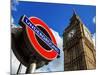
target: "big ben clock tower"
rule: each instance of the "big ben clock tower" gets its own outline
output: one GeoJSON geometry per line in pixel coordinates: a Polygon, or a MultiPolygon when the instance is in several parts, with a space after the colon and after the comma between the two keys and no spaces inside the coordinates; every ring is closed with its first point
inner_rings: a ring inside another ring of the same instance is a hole
{"type": "Polygon", "coordinates": [[[76,70],[80,70],[95,69],[96,67],[96,60],[95,53],[95,49],[92,39],[91,34],[89,30],[87,28],[82,22],[79,17],[76,13],[75,10],[73,14],[73,15],[70,20],[69,26],[66,28],[63,34],[63,43],[64,59],[64,70],[67,71],[76,70]]]}

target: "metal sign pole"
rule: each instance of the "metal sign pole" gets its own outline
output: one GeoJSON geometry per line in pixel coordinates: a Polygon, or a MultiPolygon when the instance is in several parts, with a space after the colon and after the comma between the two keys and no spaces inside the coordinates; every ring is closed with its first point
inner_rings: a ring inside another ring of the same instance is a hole
{"type": "Polygon", "coordinates": [[[31,63],[29,67],[27,67],[26,74],[29,74],[34,73],[34,72],[36,68],[36,63],[31,63]]]}
{"type": "Polygon", "coordinates": [[[18,74],[22,73],[21,72],[22,66],[21,62],[18,68],[17,73],[18,74]]]}

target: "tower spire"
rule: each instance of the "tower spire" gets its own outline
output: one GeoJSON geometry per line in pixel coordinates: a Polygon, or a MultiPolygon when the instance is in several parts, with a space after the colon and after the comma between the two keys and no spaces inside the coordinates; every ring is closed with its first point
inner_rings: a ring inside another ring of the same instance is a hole
{"type": "Polygon", "coordinates": [[[77,15],[77,14],[74,8],[73,9],[73,15],[77,15]]]}
{"type": "Polygon", "coordinates": [[[73,20],[77,19],[78,14],[77,16],[75,9],[73,7],[73,14],[70,20],[72,21],[73,20]]]}
{"type": "Polygon", "coordinates": [[[78,16],[74,8],[73,9],[73,14],[70,20],[72,21],[73,20],[80,20],[78,21],[82,22],[79,16],[79,14],[78,16]]]}

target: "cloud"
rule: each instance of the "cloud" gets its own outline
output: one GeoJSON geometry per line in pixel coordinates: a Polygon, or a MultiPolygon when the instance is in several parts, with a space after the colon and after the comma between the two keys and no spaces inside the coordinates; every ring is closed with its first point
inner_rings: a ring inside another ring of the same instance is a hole
{"type": "Polygon", "coordinates": [[[64,71],[64,59],[63,46],[63,41],[62,37],[60,37],[59,33],[52,29],[49,30],[51,30],[53,34],[56,39],[57,45],[60,50],[60,58],[58,58],[50,62],[49,64],[42,67],[36,70],[36,72],[47,72],[60,71],[64,71]]]}
{"type": "Polygon", "coordinates": [[[11,17],[11,28],[23,28],[21,26],[17,25],[14,24],[14,19],[15,18],[11,17]]]}
{"type": "Polygon", "coordinates": [[[96,16],[94,16],[93,19],[93,23],[96,24],[96,16]]]}
{"type": "MultiPolygon", "coordinates": [[[[11,52],[11,67],[12,71],[11,69],[11,74],[16,74],[20,63],[18,59],[16,57],[12,51],[11,52]]],[[[21,73],[25,73],[26,69],[27,68],[23,65],[20,66],[22,66],[21,73]]]]}
{"type": "Polygon", "coordinates": [[[92,33],[92,39],[95,47],[96,43],[96,33],[94,33],[93,35],[92,33]]]}
{"type": "Polygon", "coordinates": [[[14,22],[13,16],[11,19],[11,24],[15,23],[14,22]]]}
{"type": "Polygon", "coordinates": [[[14,24],[13,25],[12,23],[11,28],[23,28],[20,26],[18,26],[14,24]]]}
{"type": "Polygon", "coordinates": [[[62,37],[60,37],[59,33],[54,30],[50,28],[50,30],[51,30],[53,34],[56,39],[57,44],[58,48],[60,48],[62,51],[63,47],[63,41],[62,37]]]}
{"type": "Polygon", "coordinates": [[[10,0],[12,1],[11,4],[11,8],[13,11],[17,11],[16,7],[19,3],[18,4],[18,0],[10,0]]]}
{"type": "Polygon", "coordinates": [[[12,74],[16,74],[17,72],[18,67],[20,63],[19,62],[16,58],[12,51],[11,50],[11,54],[12,58],[11,56],[12,61],[11,59],[11,64],[12,72],[11,70],[12,74]]]}

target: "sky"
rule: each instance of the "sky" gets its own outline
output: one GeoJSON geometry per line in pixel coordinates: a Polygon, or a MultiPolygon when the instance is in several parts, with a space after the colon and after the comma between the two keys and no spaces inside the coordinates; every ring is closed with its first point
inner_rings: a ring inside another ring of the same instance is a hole
{"type": "MultiPolygon", "coordinates": [[[[82,21],[90,31],[93,35],[93,39],[95,42],[96,24],[96,7],[94,6],[84,5],[86,6],[82,5],[78,5],[64,4],[47,3],[33,2],[25,2],[13,0],[11,9],[12,8],[11,12],[12,22],[14,26],[14,27],[18,26],[18,22],[21,16],[25,14],[25,15],[29,17],[34,16],[39,18],[43,20],[50,28],[56,39],[58,48],[61,50],[61,54],[60,55],[61,57],[49,63],[49,64],[42,67],[36,70],[35,72],[44,72],[59,71],[63,71],[63,66],[64,68],[63,64],[64,65],[62,61],[64,60],[63,57],[64,59],[63,54],[64,56],[63,51],[63,42],[62,35],[65,28],[69,25],[70,19],[73,14],[73,10],[74,8],[77,14],[81,19],[82,21]]],[[[13,67],[12,65],[13,71],[11,72],[16,73],[17,67],[19,66],[14,66],[14,64],[19,64],[19,62],[13,54],[12,59],[12,61],[13,65],[12,63],[13,67]]],[[[25,66],[22,70],[24,71],[22,72],[23,74],[25,70],[25,66]]]]}
{"type": "Polygon", "coordinates": [[[12,16],[14,20],[14,24],[18,25],[18,22],[21,16],[25,14],[25,15],[29,16],[27,17],[33,16],[37,17],[43,20],[48,26],[56,31],[61,35],[59,36],[62,36],[64,29],[69,25],[70,19],[73,14],[73,10],[74,8],[76,12],[79,16],[83,22],[88,28],[91,32],[92,34],[96,32],[95,27],[96,29],[96,26],[94,22],[95,21],[96,11],[95,12],[96,8],[95,6],[84,5],[86,6],[82,5],[78,5],[64,4],[46,3],[32,2],[28,2],[18,1],[20,2],[15,2],[15,3],[12,8],[13,9],[12,12],[12,16]]]}

